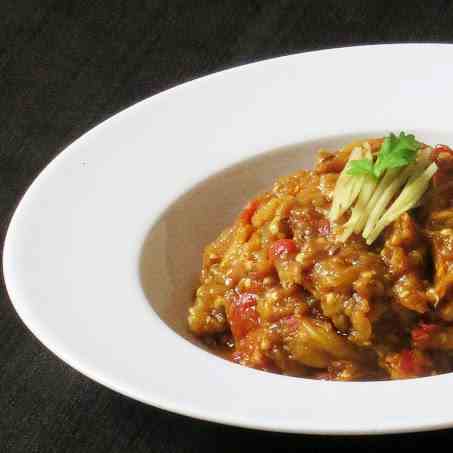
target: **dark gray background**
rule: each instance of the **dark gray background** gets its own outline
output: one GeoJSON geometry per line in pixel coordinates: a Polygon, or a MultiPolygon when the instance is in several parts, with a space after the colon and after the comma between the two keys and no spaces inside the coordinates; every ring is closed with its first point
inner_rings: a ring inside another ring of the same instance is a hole
{"type": "MultiPolygon", "coordinates": [[[[292,0],[255,1],[237,0],[184,1],[80,0],[0,0],[0,211],[2,240],[11,215],[20,197],[34,178],[54,156],[76,138],[104,119],[139,100],[184,81],[239,64],[290,53],[338,46],[388,42],[453,42],[453,5],[451,1],[314,1],[292,0]]],[[[433,442],[453,442],[453,431],[395,436],[355,438],[334,438],[263,433],[197,421],[140,404],[100,386],[71,369],[45,349],[27,330],[15,314],[2,284],[0,307],[0,453],[59,452],[226,452],[253,449],[259,441],[261,451],[296,451],[430,448],[433,442]]],[[[408,71],[423,66],[423,61],[415,61],[408,71]]],[[[429,395],[420,395],[420,405],[429,395]]],[[[335,408],[340,418],[343,408],[335,408]]]]}

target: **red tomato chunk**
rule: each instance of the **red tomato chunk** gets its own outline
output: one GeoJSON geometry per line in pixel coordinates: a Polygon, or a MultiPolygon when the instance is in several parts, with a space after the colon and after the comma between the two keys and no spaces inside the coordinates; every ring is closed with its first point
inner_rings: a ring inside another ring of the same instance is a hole
{"type": "Polygon", "coordinates": [[[403,372],[409,376],[421,376],[426,374],[429,369],[429,364],[424,357],[415,351],[406,349],[401,352],[401,358],[400,365],[403,372]]]}
{"type": "Polygon", "coordinates": [[[278,240],[271,245],[269,249],[269,259],[272,263],[277,259],[286,259],[289,255],[297,253],[298,249],[297,245],[293,240],[289,239],[282,239],[278,240]]]}
{"type": "Polygon", "coordinates": [[[432,151],[432,160],[438,163],[442,164],[444,161],[443,157],[446,161],[450,161],[449,160],[448,158],[452,157],[453,159],[453,149],[445,145],[437,145],[432,151]]]}
{"type": "Polygon", "coordinates": [[[453,149],[445,145],[437,145],[432,151],[431,159],[437,164],[439,169],[433,178],[434,186],[440,186],[450,181],[451,173],[453,170],[453,149]]]}
{"type": "Polygon", "coordinates": [[[428,341],[432,333],[436,332],[439,328],[439,326],[434,324],[432,324],[420,323],[420,325],[412,330],[411,334],[412,340],[416,343],[422,343],[428,341]]]}
{"type": "Polygon", "coordinates": [[[253,216],[257,209],[260,203],[256,200],[252,200],[246,205],[244,209],[240,215],[240,219],[244,222],[246,223],[250,223],[253,216]]]}
{"type": "Polygon", "coordinates": [[[405,350],[401,352],[401,368],[405,373],[409,374],[413,372],[414,370],[413,353],[409,350],[405,350]]]}
{"type": "Polygon", "coordinates": [[[249,332],[257,327],[259,323],[259,319],[256,310],[256,295],[248,293],[243,293],[231,305],[229,311],[229,319],[233,335],[236,340],[243,338],[249,332]]]}

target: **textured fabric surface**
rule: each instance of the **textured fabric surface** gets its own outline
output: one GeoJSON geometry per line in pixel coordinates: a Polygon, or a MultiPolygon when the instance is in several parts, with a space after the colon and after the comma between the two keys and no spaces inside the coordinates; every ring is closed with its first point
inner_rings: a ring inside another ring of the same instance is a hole
{"type": "MultiPolygon", "coordinates": [[[[171,0],[138,1],[128,0],[1,0],[0,5],[0,215],[2,241],[13,209],[32,180],[54,156],[76,138],[101,121],[137,101],[182,82],[235,65],[295,52],[355,44],[393,42],[453,42],[453,1],[397,1],[209,0],[205,1],[171,0]]],[[[0,453],[97,452],[218,452],[245,451],[259,442],[263,451],[314,451],[330,449],[353,450],[413,449],[453,440],[453,431],[422,434],[363,438],[300,436],[257,432],[197,421],[140,404],[100,386],[71,369],[45,349],[27,330],[15,314],[2,283],[0,306],[0,453]]],[[[424,62],[414,62],[412,70],[424,62]]]]}

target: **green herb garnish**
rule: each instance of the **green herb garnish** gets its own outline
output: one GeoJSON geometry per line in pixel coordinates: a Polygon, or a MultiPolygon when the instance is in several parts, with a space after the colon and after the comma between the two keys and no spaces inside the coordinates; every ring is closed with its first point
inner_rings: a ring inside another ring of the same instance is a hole
{"type": "Polygon", "coordinates": [[[407,135],[403,131],[398,136],[391,134],[385,137],[376,157],[373,157],[370,145],[366,140],[352,149],[347,162],[337,180],[333,194],[332,204],[329,214],[329,221],[339,223],[335,226],[339,241],[344,242],[354,233],[361,234],[368,245],[372,244],[386,227],[404,213],[417,206],[424,194],[428,189],[431,179],[438,169],[436,163],[432,162],[431,155],[432,151],[428,146],[421,151],[422,144],[417,141],[413,135],[407,135]],[[341,218],[350,210],[349,219],[344,223],[341,218]]]}
{"type": "Polygon", "coordinates": [[[347,174],[354,176],[368,175],[378,180],[387,169],[403,167],[408,165],[414,162],[418,151],[422,145],[415,139],[414,135],[402,133],[398,136],[392,133],[384,139],[384,141],[379,150],[376,161],[374,163],[370,160],[366,159],[354,160],[349,162],[347,174]]]}

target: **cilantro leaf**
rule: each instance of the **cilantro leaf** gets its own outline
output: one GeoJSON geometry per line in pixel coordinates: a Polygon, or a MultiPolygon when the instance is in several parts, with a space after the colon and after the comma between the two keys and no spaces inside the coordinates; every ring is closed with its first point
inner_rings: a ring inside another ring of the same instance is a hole
{"type": "Polygon", "coordinates": [[[347,173],[349,175],[356,176],[367,175],[375,177],[373,169],[373,162],[368,159],[362,159],[358,160],[354,160],[350,161],[349,166],[347,173]]]}
{"type": "Polygon", "coordinates": [[[402,131],[398,137],[392,133],[384,139],[384,141],[380,149],[373,171],[376,177],[379,178],[387,169],[405,166],[415,161],[417,153],[421,146],[421,144],[415,140],[414,135],[407,135],[402,131]]]}
{"type": "Polygon", "coordinates": [[[392,133],[384,139],[383,143],[380,148],[377,158],[374,164],[371,160],[366,159],[354,160],[349,163],[347,174],[355,176],[368,175],[378,180],[387,169],[403,167],[415,162],[417,153],[422,145],[415,139],[414,135],[401,132],[398,136],[392,133]]]}

